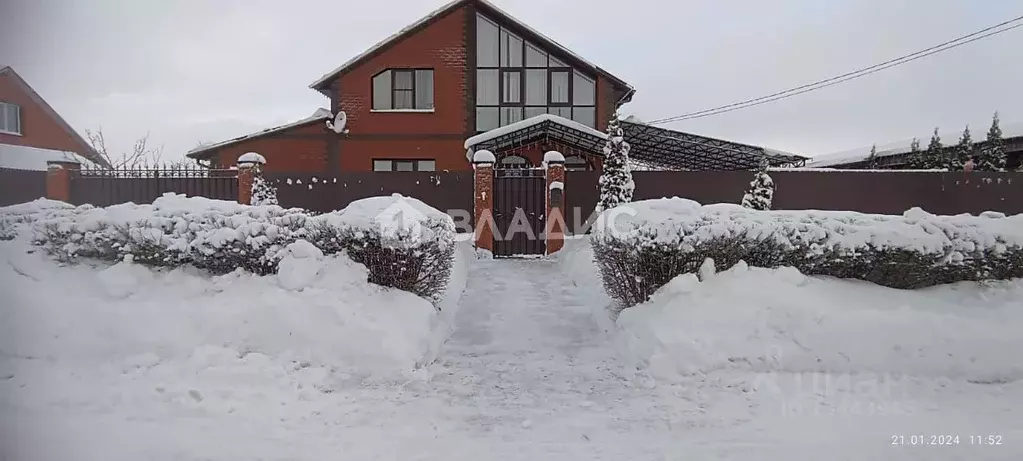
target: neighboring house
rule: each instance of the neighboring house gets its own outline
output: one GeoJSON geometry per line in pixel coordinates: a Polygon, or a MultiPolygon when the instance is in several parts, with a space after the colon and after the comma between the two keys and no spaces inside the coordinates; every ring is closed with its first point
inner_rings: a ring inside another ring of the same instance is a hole
{"type": "MultiPolygon", "coordinates": [[[[210,167],[230,167],[243,152],[255,151],[267,158],[267,171],[400,171],[465,170],[471,168],[466,150],[480,147],[464,142],[476,135],[516,123],[516,131],[477,139],[498,156],[499,167],[519,168],[540,165],[545,150],[560,149],[574,168],[599,168],[603,144],[600,135],[617,106],[629,102],[636,91],[627,83],[483,0],[456,0],[438,9],[313,82],[310,87],[330,99],[330,113],[317,112],[314,117],[221,143],[194,148],[187,155],[210,167]],[[330,130],[326,122],[342,111],[347,119],[343,130],[330,130]],[[560,118],[536,117],[549,114],[560,118]]],[[[628,141],[636,134],[633,155],[649,163],[688,169],[730,166],[753,167],[765,149],[632,123],[625,128],[628,141]],[[742,156],[741,162],[720,160],[720,155],[742,156]],[[681,161],[679,157],[687,154],[698,160],[681,161]]],[[[791,163],[799,158],[790,155],[776,163],[791,163]]]]}
{"type": "Polygon", "coordinates": [[[0,71],[0,168],[31,170],[45,170],[47,161],[59,160],[63,161],[92,162],[105,166],[106,162],[92,148],[37,92],[10,67],[3,67],[0,71]]]}
{"type": "MultiPolygon", "coordinates": [[[[868,159],[871,147],[867,146],[859,148],[815,157],[805,165],[810,168],[862,169],[868,168],[868,159]]],[[[909,169],[909,159],[911,139],[907,139],[876,146],[878,169],[909,169]]],[[[1006,156],[1006,170],[1015,172],[1023,163],[1023,122],[1002,125],[1002,134],[1006,156]]],[[[974,133],[975,145],[975,152],[979,153],[985,146],[986,142],[983,138],[986,134],[986,130],[979,133],[974,133]]],[[[954,149],[958,139],[958,133],[948,139],[943,139],[944,149],[954,149]]],[[[921,149],[926,149],[930,137],[918,138],[921,144],[921,149]]]]}

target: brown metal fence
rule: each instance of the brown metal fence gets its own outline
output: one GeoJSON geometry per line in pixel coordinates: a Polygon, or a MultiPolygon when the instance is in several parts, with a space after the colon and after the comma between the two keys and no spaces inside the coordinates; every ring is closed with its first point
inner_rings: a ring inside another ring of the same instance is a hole
{"type": "Polygon", "coordinates": [[[396,193],[416,198],[433,207],[446,212],[453,210],[466,210],[471,214],[473,207],[473,183],[474,175],[472,171],[452,172],[346,172],[336,176],[306,173],[265,173],[266,179],[277,188],[277,195],[280,205],[286,207],[299,207],[318,212],[327,212],[342,209],[354,200],[375,196],[388,195],[396,193]]]}
{"type": "MultiPolygon", "coordinates": [[[[770,171],[776,187],[772,208],[782,210],[847,210],[867,213],[900,214],[912,207],[920,207],[933,214],[950,215],[965,213],[977,214],[984,211],[998,211],[1010,214],[1023,213],[1023,173],[936,172],[800,171],[770,171]]],[[[636,185],[634,200],[677,196],[703,203],[739,203],[752,178],[752,173],[744,171],[714,171],[692,172],[640,171],[632,173],[636,185]]],[[[597,184],[599,173],[587,171],[571,171],[566,173],[565,190],[568,229],[573,232],[584,230],[587,218],[591,219],[598,197],[597,184]]]]}
{"type": "Polygon", "coordinates": [[[238,197],[238,183],[235,171],[227,170],[185,169],[156,169],[134,170],[129,169],[107,170],[88,170],[84,169],[71,175],[70,199],[74,205],[89,204],[97,206],[107,206],[121,203],[132,202],[138,204],[147,204],[166,193],[170,192],[192,196],[201,196],[215,199],[236,201],[238,197]]]}
{"type": "Polygon", "coordinates": [[[46,171],[39,171],[23,170],[0,168],[0,206],[6,206],[31,201],[40,198],[46,197],[46,171]]]}

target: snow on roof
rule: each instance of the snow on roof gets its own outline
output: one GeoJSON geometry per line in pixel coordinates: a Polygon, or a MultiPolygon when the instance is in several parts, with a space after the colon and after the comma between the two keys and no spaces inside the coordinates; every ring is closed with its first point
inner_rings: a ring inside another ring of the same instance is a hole
{"type": "Polygon", "coordinates": [[[483,142],[497,138],[504,135],[548,121],[556,123],[572,129],[588,133],[603,139],[607,138],[607,134],[594,129],[575,121],[551,114],[542,114],[494,129],[474,136],[467,139],[463,145],[467,149],[483,142]]]}
{"type": "MultiPolygon", "coordinates": [[[[322,84],[347,68],[391,43],[397,40],[405,34],[418,27],[460,5],[469,0],[454,0],[432,12],[374,45],[362,53],[354,57],[335,69],[324,75],[310,85],[309,88],[315,89],[322,84]]],[[[477,0],[479,4],[493,10],[510,22],[538,37],[548,45],[591,68],[594,71],[611,75],[566,47],[522,22],[488,1],[484,0],[477,0]]],[[[623,83],[630,89],[634,88],[616,77],[611,76],[623,83]]]]}
{"type": "Polygon", "coordinates": [[[91,161],[81,156],[71,152],[8,144],[0,144],[0,168],[39,171],[47,171],[47,161],[75,162],[84,165],[94,165],[91,161]]]}
{"type": "MultiPolygon", "coordinates": [[[[863,161],[869,157],[871,146],[867,146],[814,157],[812,161],[807,162],[806,166],[811,168],[816,167],[827,167],[863,161]]],[[[907,153],[911,151],[912,139],[905,139],[876,146],[876,153],[878,157],[885,157],[907,153]]],[[[1023,137],[1023,122],[1001,125],[1003,139],[1023,137]]],[[[982,142],[986,137],[986,127],[980,134],[972,127],[970,132],[974,134],[975,142],[982,142]]],[[[958,141],[959,133],[951,140],[943,138],[943,145],[948,146],[958,141]]],[[[925,149],[930,136],[922,138],[917,138],[921,143],[921,149],[925,149]]]]}
{"type": "Polygon", "coordinates": [[[327,119],[333,116],[329,110],[322,108],[318,108],[311,116],[291,123],[270,128],[261,131],[238,137],[218,143],[199,146],[187,152],[187,156],[193,156],[196,154],[228,145],[245,140],[281,131],[308,123],[313,121],[327,119]]]}

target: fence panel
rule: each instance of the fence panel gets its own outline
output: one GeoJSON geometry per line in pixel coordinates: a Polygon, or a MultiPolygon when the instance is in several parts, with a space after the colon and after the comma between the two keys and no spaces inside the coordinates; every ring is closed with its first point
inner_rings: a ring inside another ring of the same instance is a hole
{"type": "Polygon", "coordinates": [[[303,208],[319,212],[328,212],[345,208],[351,201],[374,196],[389,195],[396,193],[416,198],[433,207],[450,214],[450,210],[466,210],[471,214],[473,206],[473,183],[474,175],[472,171],[453,172],[344,172],[337,177],[306,173],[266,173],[266,179],[277,188],[277,197],[282,206],[303,208]]]}
{"type": "MultiPolygon", "coordinates": [[[[1023,173],[910,172],[904,171],[877,172],[848,170],[826,171],[804,171],[790,170],[769,172],[776,185],[773,207],[780,210],[844,210],[882,214],[901,214],[909,208],[918,207],[935,214],[948,215],[963,213],[979,214],[984,211],[998,211],[1010,214],[1023,213],[1023,173]]],[[[674,196],[691,199],[703,204],[718,203],[739,203],[753,176],[752,172],[732,171],[670,172],[666,171],[637,171],[632,174],[636,186],[633,200],[641,200],[674,196]]],[[[584,232],[587,227],[584,220],[591,215],[599,197],[597,185],[599,174],[595,172],[569,171],[566,175],[565,201],[568,213],[566,219],[568,230],[572,233],[584,232]]]]}
{"type": "Polygon", "coordinates": [[[23,170],[0,168],[0,206],[4,206],[22,203],[46,197],[46,171],[41,171],[23,170]]]}
{"type": "Polygon", "coordinates": [[[234,172],[215,170],[187,169],[183,170],[84,170],[71,176],[71,200],[74,205],[89,204],[97,206],[108,206],[121,203],[132,202],[138,204],[147,204],[166,193],[170,192],[192,196],[200,196],[214,199],[236,201],[238,197],[238,182],[234,172]]]}

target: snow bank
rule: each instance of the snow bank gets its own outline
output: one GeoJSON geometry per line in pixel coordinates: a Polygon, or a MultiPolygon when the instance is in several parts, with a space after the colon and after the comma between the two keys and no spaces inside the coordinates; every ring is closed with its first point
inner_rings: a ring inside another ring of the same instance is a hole
{"type": "Polygon", "coordinates": [[[152,269],[128,261],[98,268],[82,265],[58,267],[39,253],[29,254],[22,242],[0,244],[0,257],[9,263],[0,265],[0,286],[17,287],[0,307],[0,375],[15,375],[20,380],[30,380],[35,362],[17,357],[47,357],[51,365],[101,374],[112,367],[125,373],[162,375],[169,379],[155,392],[186,397],[193,388],[206,399],[216,401],[219,392],[247,392],[234,385],[226,389],[191,387],[198,376],[229,369],[260,375],[288,376],[304,392],[330,392],[328,379],[398,379],[420,367],[436,355],[439,314],[429,302],[410,293],[369,284],[365,267],[342,255],[324,256],[305,241],[289,244],[276,279],[238,272],[212,277],[190,268],[152,269]]]}
{"type": "Polygon", "coordinates": [[[806,277],[793,268],[765,269],[739,265],[700,282],[694,274],[679,275],[651,297],[649,301],[623,311],[617,321],[621,342],[627,357],[656,376],[667,379],[725,369],[747,369],[760,372],[888,373],[962,378],[983,382],[1005,382],[1023,378],[1023,356],[1014,352],[1023,349],[1023,338],[1017,328],[1023,320],[1023,280],[996,283],[987,287],[972,282],[914,291],[896,290],[858,282],[806,277]]]}

